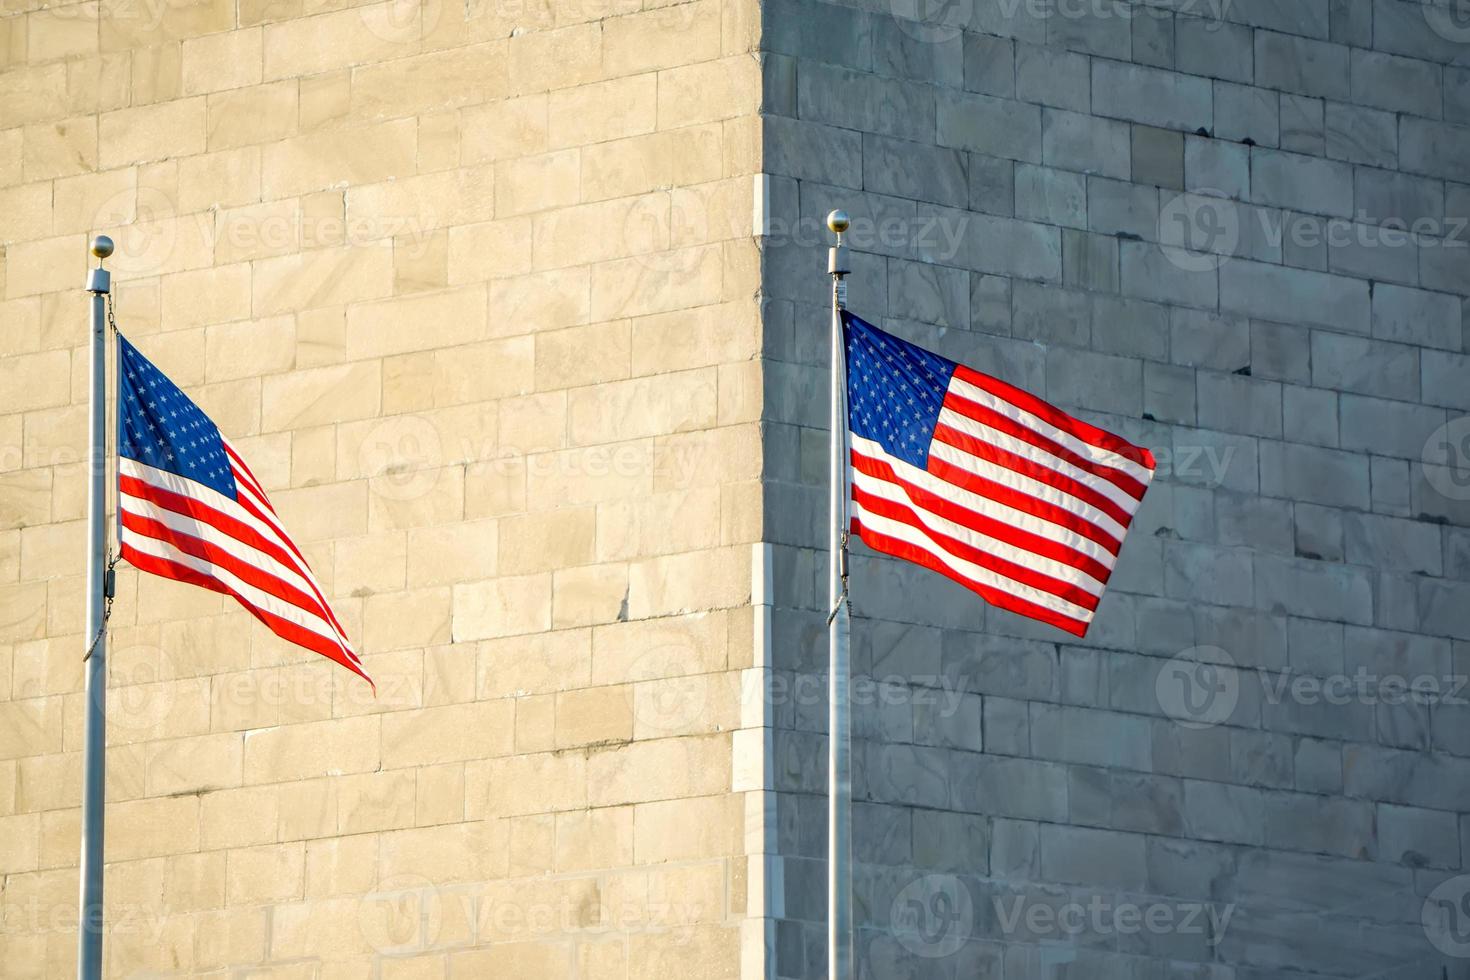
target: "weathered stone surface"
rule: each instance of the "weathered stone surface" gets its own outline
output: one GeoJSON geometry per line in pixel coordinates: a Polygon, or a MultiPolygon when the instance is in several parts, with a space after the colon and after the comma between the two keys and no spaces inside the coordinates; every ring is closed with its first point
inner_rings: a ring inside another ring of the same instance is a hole
{"type": "Polygon", "coordinates": [[[74,942],[27,915],[74,896],[80,535],[85,356],[78,356],[83,234],[109,231],[120,327],[204,404],[260,474],[380,685],[373,701],[324,663],[301,659],[221,598],[121,569],[114,615],[109,896],[160,926],[155,942],[113,935],[108,970],[124,976],[481,975],[807,980],[825,974],[827,210],[851,212],[850,309],[1151,448],[1159,467],[1091,630],[1080,639],[996,608],[932,572],[855,547],[852,568],[855,887],[859,973],[883,978],[1076,977],[1220,980],[1457,974],[1419,925],[1425,895],[1460,871],[1470,832],[1470,728],[1460,704],[1392,699],[1398,676],[1454,684],[1470,662],[1470,511],[1459,417],[1467,408],[1469,257],[1456,223],[1470,216],[1470,51],[1450,4],[1387,0],[930,4],[709,0],[679,4],[409,5],[208,3],[16,8],[0,29],[0,653],[0,903],[6,976],[65,976],[74,942]],[[993,898],[1046,910],[1095,897],[1234,912],[1215,935],[1003,929],[993,898]],[[948,956],[926,956],[924,910],[964,893],[974,927],[948,956]],[[1201,728],[1185,709],[1213,691],[1231,710],[1201,728]],[[554,908],[554,932],[528,926],[554,908]]]}

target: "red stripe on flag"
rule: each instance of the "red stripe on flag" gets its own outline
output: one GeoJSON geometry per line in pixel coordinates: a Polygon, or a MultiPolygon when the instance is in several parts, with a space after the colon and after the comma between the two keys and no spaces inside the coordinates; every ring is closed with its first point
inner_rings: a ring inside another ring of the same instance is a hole
{"type": "Polygon", "coordinates": [[[1113,501],[1092,487],[1033,461],[990,444],[941,422],[936,427],[934,439],[979,458],[1047,485],[1086,503],[1126,527],[1131,516],[1113,501]]]}
{"type": "Polygon", "coordinates": [[[1151,470],[1155,469],[1154,457],[1148,449],[1136,446],[1116,435],[1082,421],[1031,394],[997,379],[958,364],[953,375],[1039,418],[1089,444],[1117,454],[1151,470]]]}
{"type": "Polygon", "coordinates": [[[852,530],[868,545],[878,551],[911,561],[935,571],[977,593],[991,605],[1048,623],[1079,637],[1086,634],[1088,623],[1065,616],[1055,611],[1001,591],[980,585],[956,572],[930,552],[916,546],[865,527],[856,517],[852,523],[852,530]]]}
{"type": "Polygon", "coordinates": [[[288,554],[277,543],[267,538],[244,522],[217,509],[194,497],[187,496],[146,482],[136,477],[122,475],[119,480],[119,487],[123,494],[145,500],[162,508],[193,519],[270,556],[283,564],[288,564],[288,554]]]}
{"type": "Polygon", "coordinates": [[[323,626],[328,625],[322,605],[303,591],[260,567],[253,565],[198,537],[180,532],[157,521],[124,509],[121,514],[123,526],[141,536],[164,542],[185,553],[225,569],[247,584],[323,620],[323,626]]]}
{"type": "Polygon", "coordinates": [[[276,531],[280,541],[266,537],[246,523],[211,506],[198,499],[153,485],[139,478],[119,474],[119,489],[124,494],[146,500],[158,506],[208,525],[226,535],[270,556],[283,566],[297,572],[312,591],[325,614],[325,618],[345,640],[346,631],[332,612],[329,604],[315,584],[305,561],[276,522],[267,518],[256,508],[237,501],[243,508],[276,531]],[[295,561],[300,561],[300,568],[294,568],[295,561]]]}
{"type": "Polygon", "coordinates": [[[976,512],[922,487],[899,478],[889,463],[862,455],[854,450],[851,456],[854,468],[872,477],[901,486],[909,497],[920,507],[956,523],[1022,550],[1031,552],[1078,569],[1101,583],[1106,583],[1110,573],[1110,568],[1091,556],[1063,544],[976,512]]]}
{"type": "Polygon", "coordinates": [[[1018,439],[1111,483],[1136,500],[1141,500],[1148,487],[1125,471],[1090,459],[1014,419],[956,393],[951,389],[946,393],[944,407],[976,422],[1018,439]]]}
{"type": "Polygon", "coordinates": [[[236,501],[244,509],[276,531],[281,541],[299,563],[303,576],[326,608],[329,620],[342,636],[346,636],[345,628],[337,621],[329,606],[317,587],[308,562],[284,530],[269,503],[262,493],[261,499],[270,513],[263,512],[252,500],[242,497],[236,501]]]}
{"type": "Polygon", "coordinates": [[[254,606],[226,584],[183,564],[143,553],[123,542],[120,549],[121,557],[140,570],[231,596],[275,634],[283,639],[324,656],[358,674],[376,690],[374,682],[360,667],[347,656],[348,651],[339,644],[333,644],[324,637],[254,606]]]}
{"type": "Polygon", "coordinates": [[[1093,541],[1115,555],[1119,552],[1122,543],[1109,533],[1074,512],[982,477],[931,455],[928,464],[928,472],[942,480],[973,493],[1074,532],[1093,541]]]}
{"type": "MultiPolygon", "coordinates": [[[[990,570],[1010,580],[1056,596],[1088,610],[1095,609],[1099,597],[1077,586],[980,550],[926,524],[913,508],[891,500],[871,494],[854,485],[853,498],[865,511],[915,528],[952,555],[973,564],[990,570]]],[[[975,583],[964,580],[973,587],[975,583]]]]}

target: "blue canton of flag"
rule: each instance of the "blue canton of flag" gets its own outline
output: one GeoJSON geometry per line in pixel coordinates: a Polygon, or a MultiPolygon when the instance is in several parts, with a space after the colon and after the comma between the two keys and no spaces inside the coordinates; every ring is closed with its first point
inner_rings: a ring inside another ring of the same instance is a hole
{"type": "Polygon", "coordinates": [[[235,497],[236,488],[219,429],[191,400],[126,340],[120,338],[120,403],[119,454],[205,485],[228,497],[235,497]]]}

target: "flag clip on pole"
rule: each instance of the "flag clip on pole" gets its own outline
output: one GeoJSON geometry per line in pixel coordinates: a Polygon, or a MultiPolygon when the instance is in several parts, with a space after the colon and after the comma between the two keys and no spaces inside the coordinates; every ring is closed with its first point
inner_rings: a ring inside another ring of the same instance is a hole
{"type": "Polygon", "coordinates": [[[85,614],[85,722],[83,758],[77,977],[81,980],[100,980],[102,973],[106,701],[107,688],[105,618],[107,524],[105,515],[106,463],[106,306],[110,290],[110,276],[101,263],[114,252],[113,241],[100,235],[91,242],[91,254],[98,259],[98,266],[88,272],[87,290],[91,293],[88,511],[85,614]]]}
{"type": "Polygon", "coordinates": [[[836,244],[829,249],[828,272],[832,279],[830,414],[829,652],[828,965],[828,980],[852,980],[851,834],[851,790],[849,692],[850,675],[849,636],[850,606],[847,602],[847,436],[845,346],[843,316],[846,300],[845,276],[850,272],[849,253],[842,237],[851,223],[845,211],[835,210],[828,215],[827,225],[836,235],[836,244]]]}

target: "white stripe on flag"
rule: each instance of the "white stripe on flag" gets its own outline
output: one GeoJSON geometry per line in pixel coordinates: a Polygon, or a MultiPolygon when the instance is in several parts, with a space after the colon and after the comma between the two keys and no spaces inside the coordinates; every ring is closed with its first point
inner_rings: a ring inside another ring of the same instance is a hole
{"type": "Polygon", "coordinates": [[[1084,458],[1105,466],[1119,470],[1141,483],[1148,484],[1154,475],[1150,470],[1133,461],[1110,450],[1088,443],[1029,412],[956,376],[950,380],[949,391],[993,410],[1017,422],[1021,425],[1071,450],[1084,458]]]}
{"type": "MultiPolygon", "coordinates": [[[[278,546],[287,557],[286,568],[315,584],[309,569],[293,555],[289,541],[277,524],[262,521],[236,501],[203,484],[126,457],[119,457],[119,475],[135,478],[148,485],[194,500],[244,524],[267,541],[278,546]]],[[[356,658],[350,641],[328,620],[329,636],[356,658]]],[[[270,564],[280,567],[283,563],[270,556],[270,564]]],[[[319,586],[315,593],[310,589],[304,590],[321,598],[319,586]]]]}
{"type": "Polygon", "coordinates": [[[1112,482],[1029,443],[979,422],[946,407],[940,414],[938,422],[996,448],[1023,458],[1057,474],[1061,477],[1073,480],[1106,497],[1125,511],[1130,511],[1138,505],[1139,501],[1112,482]]]}
{"type": "Polygon", "coordinates": [[[124,528],[121,538],[122,542],[142,553],[183,565],[226,586],[251,605],[318,635],[330,643],[338,644],[337,634],[325,620],[291,603],[265,592],[242,580],[232,572],[207,560],[188,554],[169,542],[140,534],[124,528]]]}
{"type": "Polygon", "coordinates": [[[873,477],[855,470],[853,476],[855,487],[873,495],[901,504],[912,510],[923,524],[933,532],[956,539],[976,549],[1040,574],[1073,584],[1083,591],[1100,596],[1106,585],[1076,567],[1016,546],[961,525],[924,507],[910,498],[902,484],[873,477]]]}
{"type": "Polygon", "coordinates": [[[853,512],[865,526],[881,534],[903,541],[921,549],[965,579],[1024,600],[1074,620],[1086,622],[1092,618],[1092,611],[1054,595],[1018,582],[953,555],[936,542],[922,529],[868,512],[854,500],[853,512]]]}
{"type": "Polygon", "coordinates": [[[888,455],[879,444],[850,432],[851,446],[859,455],[889,464],[899,479],[944,498],[973,513],[1007,524],[1077,551],[1109,567],[1116,561],[1115,556],[1104,546],[1068,528],[1027,512],[976,494],[962,487],[939,478],[904,461],[888,455]]]}
{"type": "Polygon", "coordinates": [[[1114,540],[1121,542],[1127,530],[1118,522],[1092,505],[1077,499],[1059,488],[982,459],[955,447],[936,441],[930,445],[929,456],[945,461],[978,477],[1001,485],[1019,494],[1065,510],[1074,516],[1094,526],[1114,540]]]}

